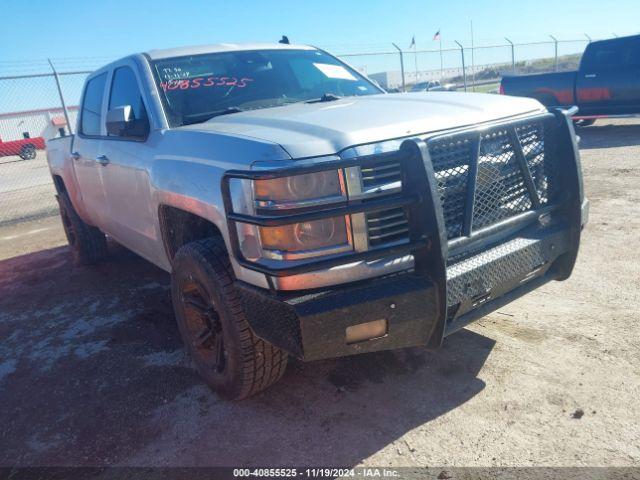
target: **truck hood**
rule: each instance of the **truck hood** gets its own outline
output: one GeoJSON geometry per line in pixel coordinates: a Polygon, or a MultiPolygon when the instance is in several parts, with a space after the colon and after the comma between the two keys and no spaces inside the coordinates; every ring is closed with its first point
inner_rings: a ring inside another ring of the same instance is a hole
{"type": "Polygon", "coordinates": [[[495,95],[448,92],[426,92],[405,94],[385,94],[344,98],[336,101],[321,103],[300,103],[216,117],[204,123],[179,128],[248,137],[279,144],[294,158],[300,158],[334,154],[348,147],[383,141],[483,123],[520,115],[543,111],[544,107],[536,100],[495,95]]]}

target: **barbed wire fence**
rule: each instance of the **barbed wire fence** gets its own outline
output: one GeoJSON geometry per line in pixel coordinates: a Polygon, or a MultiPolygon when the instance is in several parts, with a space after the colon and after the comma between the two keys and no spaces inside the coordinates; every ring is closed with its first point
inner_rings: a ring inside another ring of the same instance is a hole
{"type": "MultiPolygon", "coordinates": [[[[117,57],[78,57],[48,60],[0,61],[0,226],[56,214],[57,206],[44,150],[45,140],[74,133],[82,87],[87,75],[96,68],[112,61],[117,57]]],[[[577,68],[582,51],[592,39],[587,35],[582,39],[558,39],[554,37],[535,42],[517,43],[507,38],[503,42],[485,45],[465,45],[461,42],[437,43],[439,48],[403,48],[395,44],[379,44],[355,51],[356,45],[350,45],[350,51],[342,51],[336,55],[389,91],[407,91],[419,83],[439,81],[453,89],[486,92],[496,91],[501,77],[506,75],[568,70],[577,68]]]]}

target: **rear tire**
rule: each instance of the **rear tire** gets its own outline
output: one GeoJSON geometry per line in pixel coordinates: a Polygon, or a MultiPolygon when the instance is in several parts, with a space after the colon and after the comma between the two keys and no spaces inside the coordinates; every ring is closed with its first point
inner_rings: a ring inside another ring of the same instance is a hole
{"type": "Polygon", "coordinates": [[[186,349],[195,363],[196,369],[208,385],[222,397],[231,400],[244,399],[270,386],[281,378],[286,368],[288,357],[286,353],[277,347],[255,336],[245,316],[234,282],[233,273],[223,241],[218,238],[208,238],[187,244],[179,249],[174,258],[171,283],[173,305],[176,318],[186,349]]]}
{"type": "Polygon", "coordinates": [[[108,254],[106,238],[104,234],[97,228],[87,224],[79,217],[72,204],[67,193],[65,192],[58,195],[58,200],[63,227],[73,255],[75,263],[86,265],[94,264],[106,258],[108,254]]]}
{"type": "Polygon", "coordinates": [[[19,153],[19,157],[23,160],[27,160],[36,158],[36,154],[37,154],[35,145],[31,144],[27,144],[22,146],[19,153]]]}

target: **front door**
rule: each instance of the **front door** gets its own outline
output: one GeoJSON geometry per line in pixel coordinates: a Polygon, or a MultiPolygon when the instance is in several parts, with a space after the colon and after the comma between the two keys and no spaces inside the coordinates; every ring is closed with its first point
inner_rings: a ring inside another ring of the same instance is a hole
{"type": "Polygon", "coordinates": [[[586,51],[576,80],[576,94],[581,114],[590,115],[610,115],[640,113],[640,37],[632,37],[593,43],[586,51]]]}
{"type": "Polygon", "coordinates": [[[152,211],[149,172],[154,153],[148,144],[149,124],[147,110],[139,85],[139,81],[133,66],[125,62],[122,66],[116,67],[113,73],[108,103],[108,110],[118,107],[130,106],[134,121],[140,122],[147,127],[138,132],[119,135],[108,134],[101,147],[101,152],[108,163],[104,169],[102,177],[109,210],[109,221],[105,230],[126,246],[145,257],[152,258],[156,255],[155,248],[162,243],[157,240],[156,222],[157,212],[152,211]]]}

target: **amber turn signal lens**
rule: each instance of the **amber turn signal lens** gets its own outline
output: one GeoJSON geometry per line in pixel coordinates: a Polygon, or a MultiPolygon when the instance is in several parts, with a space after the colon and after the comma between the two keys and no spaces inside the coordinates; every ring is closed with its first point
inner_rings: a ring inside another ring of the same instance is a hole
{"type": "Polygon", "coordinates": [[[338,245],[347,244],[348,240],[347,226],[345,217],[334,217],[324,219],[276,227],[261,227],[260,232],[261,242],[264,249],[292,252],[310,250],[338,245]]]}

